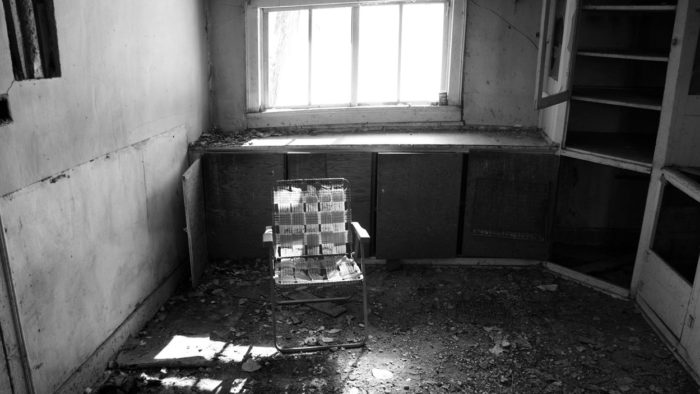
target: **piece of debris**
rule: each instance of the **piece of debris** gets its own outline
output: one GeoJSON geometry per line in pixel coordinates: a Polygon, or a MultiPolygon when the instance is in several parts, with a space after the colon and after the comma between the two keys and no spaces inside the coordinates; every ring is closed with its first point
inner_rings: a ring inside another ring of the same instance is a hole
{"type": "Polygon", "coordinates": [[[488,351],[492,354],[497,355],[495,356],[501,355],[504,351],[503,346],[502,348],[501,343],[497,343],[488,351]]]}
{"type": "Polygon", "coordinates": [[[558,285],[556,284],[548,284],[544,285],[541,285],[535,286],[539,289],[543,291],[548,291],[553,292],[558,290],[558,285]]]}
{"type": "Polygon", "coordinates": [[[372,368],[372,375],[376,378],[382,380],[386,380],[393,379],[394,374],[390,371],[385,369],[372,368]]]}
{"type": "Polygon", "coordinates": [[[262,367],[261,366],[258,362],[251,358],[250,358],[244,362],[241,367],[241,369],[245,372],[254,372],[260,369],[262,367]]]}
{"type": "MultiPolygon", "coordinates": [[[[331,302],[309,303],[308,306],[332,317],[336,317],[346,312],[347,310],[345,307],[331,302]]],[[[289,298],[297,300],[311,299],[315,299],[319,298],[307,292],[300,290],[285,296],[289,298]]]]}

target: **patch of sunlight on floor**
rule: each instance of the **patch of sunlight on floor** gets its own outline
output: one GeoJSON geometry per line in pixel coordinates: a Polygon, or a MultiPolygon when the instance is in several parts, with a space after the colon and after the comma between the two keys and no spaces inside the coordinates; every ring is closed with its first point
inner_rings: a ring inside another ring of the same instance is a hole
{"type": "Polygon", "coordinates": [[[204,358],[207,360],[217,359],[224,362],[242,362],[251,347],[248,345],[234,345],[224,342],[211,340],[209,337],[192,337],[177,335],[153,358],[157,360],[168,359],[178,359],[198,357],[204,358]]]}
{"type": "MultiPolygon", "coordinates": [[[[182,388],[188,388],[196,390],[199,392],[221,394],[236,394],[242,392],[247,381],[247,378],[238,378],[225,382],[221,380],[206,378],[200,378],[189,376],[172,376],[158,379],[163,387],[182,388]]],[[[148,379],[155,379],[157,378],[142,374],[148,379]]]]}
{"type": "Polygon", "coordinates": [[[253,358],[269,358],[273,357],[278,354],[278,350],[273,346],[257,346],[253,345],[250,351],[250,356],[253,358]]]}

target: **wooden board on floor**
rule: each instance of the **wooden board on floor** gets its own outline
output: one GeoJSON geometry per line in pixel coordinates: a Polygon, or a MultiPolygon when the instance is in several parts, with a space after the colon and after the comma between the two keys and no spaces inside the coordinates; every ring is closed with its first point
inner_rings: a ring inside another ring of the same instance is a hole
{"type": "Polygon", "coordinates": [[[289,179],[306,178],[345,178],[350,182],[352,215],[353,221],[357,221],[369,232],[372,239],[374,234],[373,223],[371,219],[372,199],[372,152],[349,152],[347,153],[290,153],[287,157],[287,170],[289,179]]]}
{"type": "Polygon", "coordinates": [[[376,254],[377,258],[435,258],[456,256],[458,237],[460,194],[463,162],[463,155],[458,153],[432,153],[430,154],[379,154],[377,161],[377,199],[376,254]]]}
{"type": "MultiPolygon", "coordinates": [[[[344,306],[336,304],[332,302],[317,302],[315,303],[311,303],[305,304],[309,307],[316,310],[328,315],[332,317],[336,317],[346,312],[347,310],[344,306]]],[[[288,298],[295,300],[304,300],[317,299],[319,298],[310,293],[300,290],[299,290],[292,293],[285,295],[288,298]]]]}
{"type": "Polygon", "coordinates": [[[186,227],[189,249],[190,270],[191,282],[193,288],[197,287],[208,262],[208,256],[206,238],[204,190],[201,168],[201,160],[197,159],[182,176],[182,183],[187,229],[186,227]]]}
{"type": "Polygon", "coordinates": [[[554,199],[558,158],[552,154],[534,154],[476,151],[469,154],[467,181],[465,196],[464,226],[462,244],[462,255],[472,257],[503,257],[533,259],[544,259],[548,257],[549,237],[554,199]]]}
{"type": "Polygon", "coordinates": [[[266,253],[261,242],[261,236],[265,229],[272,221],[272,187],[275,181],[284,178],[284,154],[228,153],[216,154],[206,154],[203,168],[205,195],[207,241],[210,259],[223,259],[245,257],[264,257],[266,253]]]}

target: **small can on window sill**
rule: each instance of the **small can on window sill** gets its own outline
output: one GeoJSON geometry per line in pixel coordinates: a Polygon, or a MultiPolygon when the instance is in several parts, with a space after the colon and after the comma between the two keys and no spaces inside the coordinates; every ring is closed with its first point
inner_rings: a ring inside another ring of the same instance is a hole
{"type": "Polygon", "coordinates": [[[439,93],[439,98],[438,105],[441,106],[446,106],[448,105],[447,92],[443,91],[442,91],[440,92],[439,93]]]}

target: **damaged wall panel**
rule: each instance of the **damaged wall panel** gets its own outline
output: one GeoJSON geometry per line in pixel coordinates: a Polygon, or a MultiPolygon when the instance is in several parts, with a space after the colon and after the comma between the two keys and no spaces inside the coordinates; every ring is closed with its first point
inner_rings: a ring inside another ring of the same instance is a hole
{"type": "Polygon", "coordinates": [[[204,187],[201,166],[201,160],[197,158],[182,176],[182,184],[185,207],[185,213],[187,226],[186,230],[187,234],[189,248],[190,270],[190,276],[192,287],[196,288],[199,284],[200,279],[204,272],[208,262],[208,256],[205,221],[205,216],[204,187]]]}
{"type": "Polygon", "coordinates": [[[285,179],[284,154],[226,153],[204,155],[204,168],[205,206],[208,250],[210,260],[240,257],[262,257],[266,255],[261,238],[266,226],[272,224],[272,187],[276,180],[285,179]]]}
{"type": "Polygon", "coordinates": [[[0,200],[0,210],[6,230],[7,249],[21,324],[33,380],[37,392],[54,392],[134,310],[185,258],[186,239],[181,229],[184,225],[179,178],[186,160],[186,130],[182,128],[153,138],[147,142],[117,151],[6,196],[0,200]]]}

